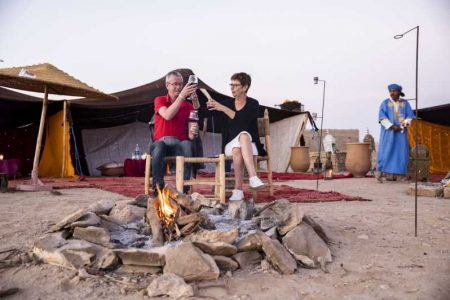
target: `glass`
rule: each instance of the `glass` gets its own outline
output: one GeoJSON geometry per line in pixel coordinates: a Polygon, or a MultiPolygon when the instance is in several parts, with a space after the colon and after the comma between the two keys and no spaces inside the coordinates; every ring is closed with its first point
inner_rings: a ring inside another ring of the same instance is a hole
{"type": "Polygon", "coordinates": [[[170,85],[178,87],[183,86],[183,83],[174,83],[168,82],[169,85],[170,83],[170,85]]]}
{"type": "Polygon", "coordinates": [[[188,129],[190,133],[191,131],[192,133],[194,137],[197,137],[198,135],[198,130],[194,131],[196,132],[192,132],[193,130],[192,127],[196,124],[198,124],[199,119],[198,115],[198,111],[196,110],[191,110],[189,115],[188,124],[188,129]]]}
{"type": "Polygon", "coordinates": [[[240,84],[233,84],[231,83],[229,84],[231,88],[238,87],[242,85],[240,84]]]}
{"type": "Polygon", "coordinates": [[[197,79],[196,75],[190,75],[188,79],[188,84],[198,84],[198,77],[197,79]]]}

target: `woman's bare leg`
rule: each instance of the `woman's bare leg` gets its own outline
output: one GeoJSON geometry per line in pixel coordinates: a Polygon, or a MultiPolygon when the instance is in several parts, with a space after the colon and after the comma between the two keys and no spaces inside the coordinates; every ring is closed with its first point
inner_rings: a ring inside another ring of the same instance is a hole
{"type": "Polygon", "coordinates": [[[235,179],[235,189],[243,190],[242,189],[244,172],[244,161],[242,156],[241,149],[236,147],[232,149],[233,164],[235,179]]]}
{"type": "Polygon", "coordinates": [[[251,177],[256,176],[256,172],[254,164],[253,156],[253,152],[251,142],[250,136],[245,133],[240,135],[239,140],[241,147],[242,157],[248,172],[249,177],[251,177]]]}

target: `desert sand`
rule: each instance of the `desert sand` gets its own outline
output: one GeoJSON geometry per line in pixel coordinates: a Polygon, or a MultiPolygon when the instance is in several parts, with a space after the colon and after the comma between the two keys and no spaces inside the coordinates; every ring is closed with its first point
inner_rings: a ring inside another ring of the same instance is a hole
{"type": "MultiPolygon", "coordinates": [[[[217,282],[195,283],[196,296],[190,299],[278,299],[282,300],[297,299],[450,299],[450,200],[419,197],[418,236],[414,237],[414,197],[406,194],[407,183],[387,182],[380,185],[370,178],[320,181],[320,191],[332,190],[373,200],[365,202],[336,202],[299,204],[322,225],[333,242],[330,246],[334,260],[328,267],[330,273],[326,274],[319,269],[300,269],[295,275],[280,275],[276,271],[257,268],[235,272],[230,276],[222,276],[217,282]]],[[[52,225],[73,211],[105,198],[117,200],[128,199],[123,196],[102,190],[77,188],[60,190],[61,195],[55,195],[48,192],[27,192],[0,193],[0,260],[5,251],[14,248],[21,252],[27,252],[34,240],[41,235],[52,225]]],[[[28,263],[18,266],[0,269],[0,285],[1,289],[20,288],[19,292],[4,299],[150,299],[126,288],[127,277],[119,282],[101,276],[79,280],[76,271],[45,264],[28,263]]],[[[295,187],[315,189],[315,180],[282,182],[295,187]]],[[[150,277],[140,279],[140,285],[150,281],[150,277]]]]}

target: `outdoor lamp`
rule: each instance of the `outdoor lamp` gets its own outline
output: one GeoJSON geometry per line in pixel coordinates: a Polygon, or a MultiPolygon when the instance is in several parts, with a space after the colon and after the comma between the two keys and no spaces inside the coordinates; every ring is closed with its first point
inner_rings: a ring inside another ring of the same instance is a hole
{"type": "Polygon", "coordinates": [[[333,166],[331,158],[331,152],[327,152],[327,159],[325,164],[324,179],[327,180],[332,180],[333,178],[333,166]]]}
{"type": "MultiPolygon", "coordinates": [[[[418,73],[419,49],[419,26],[416,26],[405,32],[404,33],[395,35],[393,39],[400,39],[410,32],[416,29],[416,47],[415,68],[415,114],[416,122],[418,119],[418,73]]],[[[414,192],[415,200],[415,235],[417,238],[417,229],[418,207],[418,194],[417,190],[418,180],[418,151],[416,151],[414,157],[415,179],[415,194],[414,192]]],[[[414,132],[414,137],[416,148],[418,144],[418,127],[416,124],[414,132]]]]}
{"type": "MultiPolygon", "coordinates": [[[[326,81],[324,80],[319,80],[319,76],[317,76],[313,78],[314,80],[314,84],[318,84],[319,81],[323,82],[323,91],[322,112],[320,119],[321,117],[320,133],[319,140],[318,157],[315,163],[314,164],[314,173],[318,174],[322,173],[321,172],[322,165],[320,155],[321,157],[322,141],[322,131],[324,115],[324,105],[325,99],[326,81]]],[[[318,184],[319,176],[317,176],[316,179],[316,190],[318,190],[318,184]]]]}
{"type": "Polygon", "coordinates": [[[3,160],[4,156],[3,154],[0,154],[0,160],[3,160]]]}

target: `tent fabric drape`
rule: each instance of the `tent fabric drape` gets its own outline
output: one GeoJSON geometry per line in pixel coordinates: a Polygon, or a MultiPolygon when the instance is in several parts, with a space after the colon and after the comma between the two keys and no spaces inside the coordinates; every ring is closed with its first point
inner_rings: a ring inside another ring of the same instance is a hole
{"type": "Polygon", "coordinates": [[[415,145],[414,135],[415,131],[415,126],[418,126],[418,140],[420,144],[424,144],[429,150],[430,157],[431,161],[429,171],[432,174],[447,174],[450,170],[450,127],[435,124],[420,120],[418,121],[414,120],[408,130],[408,137],[411,150],[415,145]]]}
{"type": "Polygon", "coordinates": [[[65,160],[65,168],[63,177],[75,177],[75,171],[72,162],[70,152],[70,135],[69,133],[70,127],[67,121],[66,124],[66,132],[64,132],[63,119],[63,111],[61,111],[56,114],[48,118],[44,149],[39,165],[39,174],[43,177],[61,177],[63,162],[63,139],[66,139],[65,160]]]}

